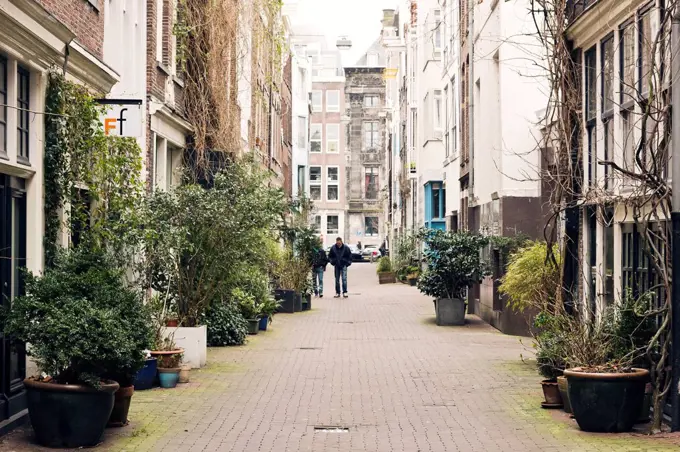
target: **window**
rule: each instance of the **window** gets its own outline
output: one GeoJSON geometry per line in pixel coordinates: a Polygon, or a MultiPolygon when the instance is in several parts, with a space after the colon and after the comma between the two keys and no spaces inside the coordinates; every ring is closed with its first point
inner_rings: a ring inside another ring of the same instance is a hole
{"type": "Polygon", "coordinates": [[[7,60],[1,57],[0,58],[0,103],[3,103],[0,107],[0,156],[7,156],[7,99],[7,60]]]}
{"type": "Polygon", "coordinates": [[[634,171],[635,166],[634,145],[634,127],[633,112],[630,110],[624,110],[621,112],[623,135],[623,146],[624,168],[630,171],[634,171]]]}
{"type": "Polygon", "coordinates": [[[636,65],[635,58],[635,32],[634,23],[631,22],[621,27],[620,32],[620,60],[621,76],[620,74],[621,87],[620,91],[621,95],[620,103],[626,103],[634,99],[635,85],[635,69],[636,65]]]}
{"type": "Polygon", "coordinates": [[[434,90],[434,125],[435,129],[440,131],[443,127],[442,112],[442,90],[434,90]]]}
{"type": "Polygon", "coordinates": [[[298,98],[306,103],[307,99],[308,99],[306,77],[306,70],[300,67],[299,72],[299,78],[298,76],[299,81],[298,92],[299,90],[298,98]]]}
{"type": "Polygon", "coordinates": [[[640,77],[640,91],[643,96],[646,96],[648,91],[648,85],[650,81],[652,65],[652,57],[653,39],[651,27],[651,9],[647,9],[646,11],[640,14],[639,23],[639,29],[640,77]]]}
{"type": "Polygon", "coordinates": [[[586,88],[586,121],[594,120],[596,116],[596,106],[597,102],[596,91],[596,79],[597,75],[596,68],[596,49],[593,47],[585,53],[585,66],[586,88]]]}
{"type": "Polygon", "coordinates": [[[310,153],[321,153],[322,128],[322,124],[311,124],[310,129],[310,153]]]}
{"type": "Polygon", "coordinates": [[[445,126],[445,158],[448,159],[450,155],[450,133],[448,128],[448,124],[450,120],[449,105],[449,89],[447,85],[444,90],[444,106],[445,112],[444,116],[445,126]]]}
{"type": "Polygon", "coordinates": [[[378,126],[378,122],[373,121],[369,122],[364,122],[364,149],[376,149],[379,145],[378,126]]]}
{"type": "Polygon", "coordinates": [[[18,160],[22,160],[28,163],[29,157],[29,129],[30,125],[29,116],[29,107],[30,75],[28,71],[19,66],[17,74],[18,80],[17,86],[18,128],[18,160]]]}
{"type": "Polygon", "coordinates": [[[597,142],[596,139],[595,126],[587,126],[587,147],[588,181],[588,186],[592,187],[595,186],[597,179],[597,159],[596,146],[597,142]]]}
{"type": "Polygon", "coordinates": [[[442,43],[442,32],[441,11],[437,9],[434,14],[435,19],[434,28],[434,48],[436,52],[441,51],[442,43]]]}
{"type": "Polygon", "coordinates": [[[326,218],[326,231],[327,235],[335,235],[339,234],[339,217],[336,215],[328,215],[326,218]]]}
{"type": "Polygon", "coordinates": [[[312,108],[313,112],[322,112],[323,110],[322,102],[323,100],[323,96],[322,91],[318,90],[313,90],[312,93],[312,108]]]}
{"type": "Polygon", "coordinates": [[[440,190],[440,184],[432,184],[432,218],[442,218],[441,205],[442,198],[440,190]]]}
{"type": "Polygon", "coordinates": [[[326,112],[340,112],[340,104],[339,91],[335,90],[330,90],[326,92],[326,112]]]}
{"type": "Polygon", "coordinates": [[[365,236],[369,237],[373,237],[378,236],[379,232],[379,217],[365,217],[365,236]]]}
{"type": "Polygon", "coordinates": [[[365,95],[364,98],[364,106],[367,107],[378,107],[379,103],[379,96],[375,95],[365,95]]]}
{"type": "Polygon", "coordinates": [[[339,201],[339,167],[332,167],[328,166],[327,169],[327,178],[326,182],[327,188],[327,201],[339,201]]]}
{"type": "Polygon", "coordinates": [[[373,53],[368,53],[367,58],[367,66],[370,67],[374,67],[378,66],[378,55],[379,54],[371,52],[373,53]]]}
{"type": "Polygon", "coordinates": [[[602,76],[602,106],[603,114],[611,112],[614,106],[614,83],[613,79],[614,75],[614,41],[613,36],[611,36],[601,43],[602,66],[601,70],[602,76]]]}
{"type": "Polygon", "coordinates": [[[321,216],[319,215],[315,215],[314,220],[313,226],[315,230],[317,233],[320,232],[321,228],[321,216]]]}
{"type": "Polygon", "coordinates": [[[306,170],[305,166],[301,165],[298,165],[298,193],[300,194],[305,193],[306,189],[306,170]]]}
{"type": "Polygon", "coordinates": [[[297,146],[301,148],[306,148],[307,130],[307,121],[306,117],[302,116],[298,116],[297,119],[298,124],[297,127],[297,146]]]}
{"type": "Polygon", "coordinates": [[[455,92],[455,79],[451,79],[451,100],[450,117],[447,121],[449,122],[450,133],[451,137],[450,137],[452,153],[454,157],[457,153],[457,116],[456,114],[457,108],[455,92]]]}
{"type": "Polygon", "coordinates": [[[163,34],[164,24],[163,26],[164,18],[164,1],[157,1],[156,16],[156,62],[161,63],[163,60],[163,42],[164,44],[163,34]]]}
{"type": "MultiPolygon", "coordinates": [[[[614,125],[613,118],[609,116],[603,123],[605,139],[604,160],[606,161],[613,160],[614,154],[614,131],[613,127],[614,125]]],[[[610,185],[609,175],[610,171],[608,165],[605,165],[603,169],[604,175],[604,186],[605,190],[611,188],[610,185]]]]}
{"type": "Polygon", "coordinates": [[[339,124],[326,124],[326,152],[331,153],[339,153],[339,124]]]}
{"type": "Polygon", "coordinates": [[[365,198],[371,200],[378,199],[378,168],[372,167],[368,168],[365,168],[365,198]]]}
{"type": "Polygon", "coordinates": [[[309,172],[310,172],[309,180],[310,182],[310,196],[311,200],[317,201],[321,201],[321,194],[322,174],[320,166],[310,166],[309,172]]]}

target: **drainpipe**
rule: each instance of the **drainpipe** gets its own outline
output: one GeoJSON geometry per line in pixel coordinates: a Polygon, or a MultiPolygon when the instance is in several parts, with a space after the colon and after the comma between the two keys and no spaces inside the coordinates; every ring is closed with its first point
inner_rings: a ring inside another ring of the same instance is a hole
{"type": "Polygon", "coordinates": [[[680,84],[677,79],[680,75],[680,57],[678,53],[680,49],[680,8],[676,6],[672,20],[671,55],[672,107],[672,156],[671,160],[672,168],[672,211],[671,215],[672,227],[672,303],[671,307],[672,323],[672,380],[670,390],[672,408],[671,419],[671,431],[680,431],[680,84]]]}
{"type": "MultiPolygon", "coordinates": [[[[470,79],[468,84],[469,96],[469,158],[470,162],[469,177],[469,185],[468,196],[474,196],[474,185],[475,181],[474,176],[474,92],[475,81],[474,78],[474,39],[474,6],[476,2],[473,0],[469,0],[469,52],[470,62],[468,70],[470,79]]],[[[468,217],[468,229],[469,227],[469,215],[465,215],[468,217]]]]}

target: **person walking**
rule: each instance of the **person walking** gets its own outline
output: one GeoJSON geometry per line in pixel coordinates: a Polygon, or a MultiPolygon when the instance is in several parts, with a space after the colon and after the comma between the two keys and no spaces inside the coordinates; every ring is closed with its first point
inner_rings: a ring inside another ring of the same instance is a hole
{"type": "Polygon", "coordinates": [[[341,279],[342,281],[342,294],[344,298],[348,298],[347,281],[347,269],[352,263],[352,253],[348,246],[343,243],[342,238],[338,237],[335,244],[331,249],[328,256],[331,264],[334,268],[335,280],[335,286],[336,294],[334,298],[340,298],[341,292],[341,279]]]}
{"type": "Polygon", "coordinates": [[[315,297],[323,298],[323,279],[326,268],[329,261],[325,251],[324,251],[321,243],[317,243],[314,249],[314,253],[312,265],[313,289],[315,297]]]}

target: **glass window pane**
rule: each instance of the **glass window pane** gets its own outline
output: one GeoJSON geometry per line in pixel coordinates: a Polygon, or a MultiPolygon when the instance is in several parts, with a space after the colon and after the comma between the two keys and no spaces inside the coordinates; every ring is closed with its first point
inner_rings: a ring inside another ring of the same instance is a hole
{"type": "Polygon", "coordinates": [[[317,166],[311,166],[309,172],[310,170],[310,182],[321,182],[321,167],[317,166]]]}
{"type": "Polygon", "coordinates": [[[585,53],[586,87],[586,119],[589,120],[594,119],[596,115],[596,106],[597,102],[596,91],[596,80],[597,76],[596,67],[596,53],[595,48],[593,48],[585,53]]]}
{"type": "Polygon", "coordinates": [[[328,185],[327,188],[328,193],[327,196],[327,200],[330,201],[337,201],[338,199],[338,185],[328,185]]]}
{"type": "Polygon", "coordinates": [[[310,188],[310,198],[315,201],[320,201],[321,199],[321,186],[319,185],[311,185],[310,188]]]}
{"type": "Polygon", "coordinates": [[[614,66],[614,42],[612,37],[603,42],[602,47],[602,59],[603,65],[602,69],[603,85],[603,99],[604,111],[606,112],[610,110],[614,107],[614,86],[613,82],[614,66]]]}
{"type": "Polygon", "coordinates": [[[338,168],[336,167],[328,167],[327,170],[328,177],[328,181],[333,182],[337,182],[338,180],[338,168]]]}
{"type": "Polygon", "coordinates": [[[635,92],[635,38],[635,31],[634,24],[631,23],[622,29],[620,33],[621,37],[621,68],[622,72],[621,79],[621,102],[626,102],[632,100],[635,92]]]}

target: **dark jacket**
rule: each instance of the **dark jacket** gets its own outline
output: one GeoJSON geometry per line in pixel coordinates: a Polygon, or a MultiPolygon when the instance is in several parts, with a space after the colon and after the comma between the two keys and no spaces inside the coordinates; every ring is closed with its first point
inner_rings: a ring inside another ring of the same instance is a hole
{"type": "Polygon", "coordinates": [[[318,249],[320,250],[317,250],[313,257],[312,265],[312,269],[322,268],[326,268],[329,261],[325,251],[322,249],[318,249]]]}
{"type": "Polygon", "coordinates": [[[336,267],[349,267],[352,263],[352,254],[350,249],[347,245],[343,244],[341,248],[339,248],[335,245],[332,246],[328,256],[331,264],[336,267]]]}

